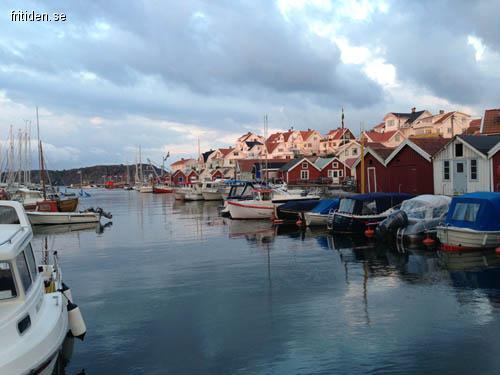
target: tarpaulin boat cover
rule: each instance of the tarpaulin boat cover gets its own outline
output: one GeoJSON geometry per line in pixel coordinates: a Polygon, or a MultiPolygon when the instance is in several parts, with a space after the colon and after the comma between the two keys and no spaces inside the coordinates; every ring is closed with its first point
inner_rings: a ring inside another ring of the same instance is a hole
{"type": "Polygon", "coordinates": [[[466,194],[453,198],[445,222],[448,226],[454,226],[464,228],[468,228],[479,231],[500,231],[500,193],[496,192],[476,192],[466,194]]]}
{"type": "Polygon", "coordinates": [[[279,206],[278,209],[280,211],[284,210],[289,211],[299,212],[308,211],[310,210],[317,205],[318,201],[317,198],[316,200],[294,201],[290,201],[279,206]]]}
{"type": "Polygon", "coordinates": [[[357,214],[361,214],[365,206],[370,205],[374,207],[371,207],[372,212],[369,214],[379,214],[403,202],[404,201],[413,197],[413,195],[405,193],[388,193],[376,192],[372,193],[353,195],[347,198],[341,199],[355,204],[347,204],[344,206],[351,206],[349,210],[343,210],[341,206],[340,211],[357,214]]]}
{"type": "Polygon", "coordinates": [[[331,209],[335,209],[339,208],[340,198],[335,198],[337,199],[328,199],[320,200],[318,204],[311,210],[311,212],[319,214],[327,214],[329,213],[331,209]]]}

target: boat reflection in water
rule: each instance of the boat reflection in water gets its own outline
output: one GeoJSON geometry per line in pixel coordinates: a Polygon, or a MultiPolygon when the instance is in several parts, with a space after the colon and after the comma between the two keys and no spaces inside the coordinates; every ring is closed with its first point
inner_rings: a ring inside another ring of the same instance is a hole
{"type": "Polygon", "coordinates": [[[33,226],[33,230],[35,235],[48,234],[62,234],[71,232],[75,232],[92,231],[98,234],[102,234],[106,228],[110,228],[113,224],[111,221],[104,224],[98,223],[91,223],[69,224],[49,225],[45,225],[33,226]]]}
{"type": "MultiPolygon", "coordinates": [[[[67,374],[65,370],[71,361],[73,355],[74,347],[74,338],[68,335],[65,339],[62,346],[61,350],[59,353],[57,361],[54,369],[51,375],[65,375],[67,374]]],[[[85,370],[81,369],[76,375],[85,375],[85,370]]]]}
{"type": "Polygon", "coordinates": [[[458,298],[464,302],[477,302],[482,297],[486,297],[492,306],[497,308],[500,307],[500,256],[497,255],[494,250],[483,250],[485,251],[451,253],[449,252],[439,252],[438,254],[443,266],[447,268],[452,284],[458,292],[458,298]],[[461,292],[475,290],[478,292],[471,300],[470,293],[464,297],[461,292]]]}

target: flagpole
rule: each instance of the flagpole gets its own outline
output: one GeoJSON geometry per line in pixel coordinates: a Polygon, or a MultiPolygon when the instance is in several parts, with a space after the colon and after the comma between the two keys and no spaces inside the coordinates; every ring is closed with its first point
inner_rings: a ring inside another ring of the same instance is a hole
{"type": "MultiPolygon", "coordinates": [[[[343,145],[345,145],[345,137],[344,120],[344,110],[342,105],[341,125],[342,126],[343,140],[343,145]]],[[[345,161],[344,159],[343,165],[344,169],[343,173],[343,177],[342,180],[344,181],[346,177],[346,166],[345,161]]]]}

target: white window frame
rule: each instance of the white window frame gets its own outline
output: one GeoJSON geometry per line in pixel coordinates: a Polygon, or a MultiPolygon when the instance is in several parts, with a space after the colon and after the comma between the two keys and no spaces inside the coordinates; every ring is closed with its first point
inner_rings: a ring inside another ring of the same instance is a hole
{"type": "Polygon", "coordinates": [[[302,170],[308,169],[309,165],[309,163],[307,162],[302,162],[302,170]]]}
{"type": "Polygon", "coordinates": [[[309,170],[301,170],[300,178],[304,181],[305,180],[309,180],[309,170]]]}

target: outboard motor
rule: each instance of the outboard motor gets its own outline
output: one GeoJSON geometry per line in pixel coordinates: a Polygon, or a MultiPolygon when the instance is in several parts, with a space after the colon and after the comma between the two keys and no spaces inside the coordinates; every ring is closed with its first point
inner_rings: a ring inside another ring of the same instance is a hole
{"type": "Polygon", "coordinates": [[[398,229],[404,227],[408,226],[408,217],[405,211],[400,210],[390,215],[377,226],[376,233],[377,237],[382,240],[389,240],[394,238],[398,229]]]}

